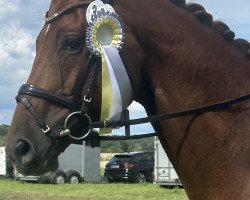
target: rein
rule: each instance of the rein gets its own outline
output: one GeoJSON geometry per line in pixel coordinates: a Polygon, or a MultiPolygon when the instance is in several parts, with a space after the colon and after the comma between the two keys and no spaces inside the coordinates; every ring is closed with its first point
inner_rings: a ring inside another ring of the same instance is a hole
{"type": "MultiPolygon", "coordinates": [[[[250,99],[250,94],[248,94],[231,99],[204,106],[183,111],[134,119],[129,119],[129,115],[127,109],[123,115],[123,119],[118,121],[105,121],[93,122],[87,113],[88,104],[91,103],[91,98],[96,80],[98,71],[96,66],[100,58],[92,54],[91,54],[88,59],[85,69],[80,79],[80,82],[77,86],[73,94],[71,99],[60,94],[28,84],[23,84],[19,89],[16,101],[22,103],[32,116],[38,125],[47,136],[53,140],[58,137],[69,136],[75,140],[86,140],[92,136],[95,140],[119,140],[136,139],[155,136],[157,134],[152,133],[137,135],[130,135],[130,125],[133,125],[173,119],[191,115],[199,115],[208,112],[217,111],[237,103],[248,100],[250,99]],[[30,101],[26,97],[25,95],[45,100],[58,106],[69,109],[72,113],[65,119],[64,130],[58,131],[51,129],[39,115],[30,101]],[[88,123],[88,127],[84,129],[82,135],[78,137],[73,136],[68,128],[68,122],[73,117],[78,117],[88,123]],[[125,127],[125,136],[101,136],[92,134],[94,128],[116,128],[119,127],[125,127]],[[86,93],[81,102],[79,100],[82,90],[86,83],[87,78],[90,77],[86,93]],[[91,66],[94,66],[92,70],[91,66]]],[[[91,0],[89,1],[83,1],[70,5],[47,18],[48,12],[45,13],[44,19],[47,24],[55,20],[59,17],[76,9],[87,5],[92,2],[91,0]]]]}
{"type": "MultiPolygon", "coordinates": [[[[245,95],[208,105],[178,112],[152,116],[142,118],[132,119],[128,117],[123,120],[115,121],[106,121],[92,122],[88,115],[84,112],[80,111],[77,111],[77,107],[74,102],[65,97],[37,87],[27,84],[21,85],[21,87],[16,98],[18,102],[21,102],[32,115],[36,121],[38,125],[43,131],[46,134],[50,137],[61,137],[68,134],[67,133],[56,135],[51,134],[51,130],[48,125],[46,125],[36,112],[34,108],[30,102],[22,95],[27,95],[46,100],[49,102],[55,103],[59,106],[65,107],[74,112],[70,116],[77,114],[81,115],[84,117],[86,117],[89,123],[89,127],[83,137],[79,138],[71,137],[77,140],[84,140],[91,133],[94,128],[112,128],[125,127],[125,136],[97,136],[101,140],[119,140],[136,139],[148,137],[156,136],[156,133],[152,133],[137,135],[130,135],[130,125],[134,125],[146,123],[173,119],[191,115],[199,115],[204,113],[216,111],[224,109],[230,106],[250,99],[250,93],[245,95]]],[[[66,122],[67,122],[67,117],[66,122]]]]}
{"type": "Polygon", "coordinates": [[[105,127],[110,128],[114,128],[126,126],[135,125],[146,123],[173,119],[191,115],[199,115],[208,112],[218,111],[219,110],[224,109],[230,106],[250,99],[250,93],[248,93],[248,94],[231,99],[204,106],[186,110],[178,112],[169,113],[167,114],[157,115],[129,120],[125,120],[106,122],[96,122],[90,123],[90,128],[101,128],[105,127]]]}

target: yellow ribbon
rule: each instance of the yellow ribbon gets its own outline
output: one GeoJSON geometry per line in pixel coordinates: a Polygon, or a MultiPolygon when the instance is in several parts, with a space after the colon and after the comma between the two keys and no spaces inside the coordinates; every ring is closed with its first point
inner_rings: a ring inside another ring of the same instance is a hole
{"type": "MultiPolygon", "coordinates": [[[[109,118],[110,109],[112,104],[112,85],[107,62],[105,55],[104,55],[105,53],[102,47],[101,48],[102,67],[102,95],[101,114],[101,121],[107,121],[109,118]]],[[[103,128],[101,129],[100,130],[100,134],[104,134],[111,133],[112,129],[113,128],[103,128]]]]}

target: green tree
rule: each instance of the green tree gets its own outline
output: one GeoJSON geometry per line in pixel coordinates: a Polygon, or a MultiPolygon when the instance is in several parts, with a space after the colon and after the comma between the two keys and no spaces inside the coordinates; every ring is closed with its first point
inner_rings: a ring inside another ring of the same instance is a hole
{"type": "Polygon", "coordinates": [[[105,142],[102,142],[101,144],[102,152],[108,153],[112,153],[114,152],[119,153],[123,152],[122,146],[121,142],[114,142],[109,141],[105,142]]]}
{"type": "Polygon", "coordinates": [[[101,151],[104,153],[114,153],[125,152],[144,151],[154,151],[154,138],[152,137],[153,138],[148,138],[131,140],[127,140],[109,141],[101,141],[101,151]]]}
{"type": "Polygon", "coordinates": [[[0,146],[4,146],[5,145],[6,137],[8,131],[10,127],[10,126],[3,124],[1,125],[0,126],[0,146]]]}
{"type": "Polygon", "coordinates": [[[136,143],[134,147],[134,151],[143,151],[143,148],[140,143],[136,143]]]}

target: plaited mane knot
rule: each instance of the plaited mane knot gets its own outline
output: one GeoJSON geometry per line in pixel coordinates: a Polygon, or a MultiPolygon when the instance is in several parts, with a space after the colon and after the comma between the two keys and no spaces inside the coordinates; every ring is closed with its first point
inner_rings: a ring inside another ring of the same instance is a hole
{"type": "Polygon", "coordinates": [[[225,40],[229,41],[233,41],[235,36],[235,33],[232,31],[230,29],[226,24],[220,21],[216,21],[212,22],[212,27],[215,32],[223,36],[225,40]]]}
{"type": "Polygon", "coordinates": [[[239,39],[235,39],[233,42],[233,45],[238,49],[243,52],[245,52],[250,49],[250,45],[248,41],[244,39],[238,38],[239,39]]]}
{"type": "Polygon", "coordinates": [[[235,45],[235,49],[236,48],[240,51],[244,53],[246,54],[244,55],[248,56],[246,57],[250,59],[250,44],[247,40],[239,38],[237,39],[235,39],[232,43],[234,47],[235,45]]]}
{"type": "Polygon", "coordinates": [[[213,19],[212,15],[208,13],[205,11],[197,11],[194,13],[195,15],[198,19],[200,21],[205,24],[209,24],[208,25],[212,23],[213,19]]]}
{"type": "Polygon", "coordinates": [[[223,32],[223,36],[225,40],[229,41],[233,41],[235,37],[235,33],[234,32],[230,30],[227,30],[223,32]]]}
{"type": "Polygon", "coordinates": [[[177,6],[182,8],[185,7],[186,3],[186,1],[184,0],[169,0],[177,6]]]}
{"type": "Polygon", "coordinates": [[[246,52],[246,55],[249,60],[250,58],[250,50],[249,48],[246,52]]]}
{"type": "Polygon", "coordinates": [[[205,8],[202,6],[198,4],[190,3],[186,5],[186,9],[187,11],[192,13],[196,16],[198,20],[202,22],[204,24],[210,25],[212,23],[213,19],[212,15],[206,12],[205,8]]]}
{"type": "Polygon", "coordinates": [[[193,13],[197,11],[205,11],[205,9],[202,5],[193,3],[188,3],[186,6],[186,10],[192,13],[193,13]]]}

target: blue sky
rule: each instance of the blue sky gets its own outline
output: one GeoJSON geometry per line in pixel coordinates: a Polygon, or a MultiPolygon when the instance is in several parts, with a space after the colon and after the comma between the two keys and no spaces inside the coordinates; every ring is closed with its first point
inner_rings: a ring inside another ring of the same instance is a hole
{"type": "MultiPolygon", "coordinates": [[[[42,17],[49,7],[50,1],[46,0],[0,0],[0,124],[10,124],[16,104],[14,98],[21,84],[25,82],[29,74],[35,54],[35,40],[44,22],[43,22],[42,17]]],[[[223,21],[236,33],[236,37],[240,37],[245,39],[250,40],[250,15],[249,11],[250,7],[250,0],[240,0],[236,1],[228,0],[194,0],[193,3],[199,3],[203,5],[209,13],[213,15],[214,19],[218,19],[223,21]]],[[[132,104],[131,111],[132,118],[146,116],[141,106],[137,104],[132,104]]],[[[152,129],[148,126],[143,125],[132,129],[133,131],[138,132],[152,131],[152,129]]]]}

